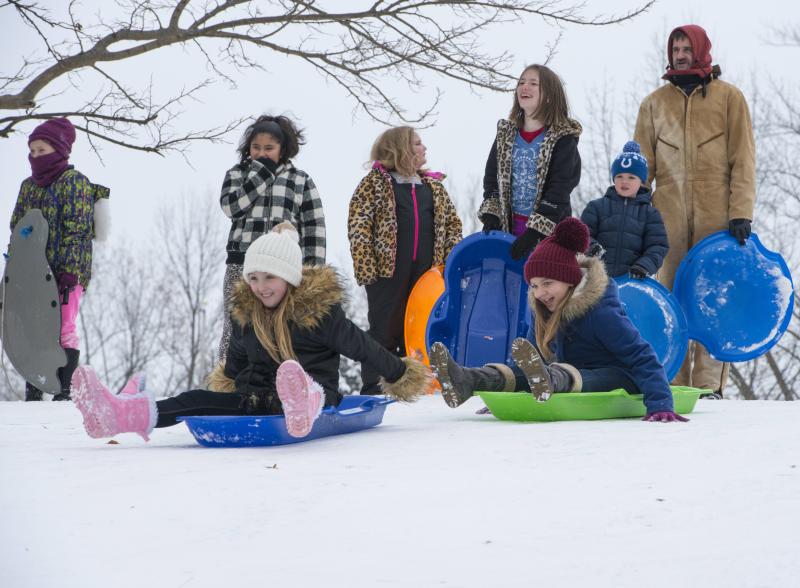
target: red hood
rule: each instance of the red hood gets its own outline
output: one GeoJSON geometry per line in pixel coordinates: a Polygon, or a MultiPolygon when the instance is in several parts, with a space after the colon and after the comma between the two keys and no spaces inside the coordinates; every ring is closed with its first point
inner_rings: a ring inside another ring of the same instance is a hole
{"type": "Polygon", "coordinates": [[[673,30],[668,37],[667,50],[667,54],[669,66],[666,73],[663,77],[667,78],[674,75],[696,74],[703,78],[708,77],[712,72],[712,57],[710,51],[712,46],[705,30],[698,25],[690,25],[679,26],[673,30]],[[676,31],[681,31],[688,37],[691,42],[694,60],[692,67],[688,70],[677,70],[673,69],[672,56],[672,39],[676,31]]]}

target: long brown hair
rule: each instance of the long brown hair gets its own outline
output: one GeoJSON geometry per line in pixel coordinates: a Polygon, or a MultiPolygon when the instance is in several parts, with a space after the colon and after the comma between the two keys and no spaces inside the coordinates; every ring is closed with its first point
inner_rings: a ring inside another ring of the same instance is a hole
{"type": "Polygon", "coordinates": [[[251,317],[256,337],[272,359],[277,363],[290,359],[296,359],[293,349],[289,324],[289,317],[293,315],[295,286],[289,284],[285,296],[275,309],[269,309],[261,305],[254,310],[251,317]]]}
{"type": "MultiPolygon", "coordinates": [[[[568,122],[569,116],[569,109],[566,94],[560,77],[552,70],[545,65],[533,64],[525,68],[519,78],[520,80],[528,71],[537,71],[539,78],[539,85],[540,103],[534,115],[540,121],[547,127],[557,126],[568,122]]],[[[523,128],[525,113],[519,103],[515,86],[513,94],[513,105],[508,119],[519,128],[523,128]]]]}
{"type": "Polygon", "coordinates": [[[409,177],[415,175],[418,171],[415,165],[415,156],[413,148],[415,129],[409,126],[399,126],[384,131],[376,140],[372,147],[370,156],[371,162],[378,161],[385,168],[390,171],[395,171],[404,176],[409,177]]]}
{"type": "Polygon", "coordinates": [[[535,335],[537,346],[544,358],[548,361],[553,360],[553,354],[550,348],[550,344],[555,338],[560,326],[564,308],[571,298],[575,289],[575,286],[570,286],[565,296],[552,313],[533,295],[533,290],[529,290],[529,305],[533,309],[535,322],[535,335]]]}

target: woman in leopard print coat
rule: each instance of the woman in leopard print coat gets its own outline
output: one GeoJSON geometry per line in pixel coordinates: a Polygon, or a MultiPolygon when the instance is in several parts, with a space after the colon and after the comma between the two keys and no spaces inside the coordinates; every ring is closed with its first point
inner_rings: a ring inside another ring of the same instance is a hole
{"type": "MultiPolygon", "coordinates": [[[[433,266],[443,265],[450,251],[462,239],[462,223],[442,182],[445,175],[424,170],[426,148],[413,128],[405,126],[387,130],[376,140],[371,152],[372,168],[359,184],[349,204],[348,231],[356,281],[366,287],[370,335],[385,347],[400,356],[405,355],[404,334],[404,317],[407,300],[411,290],[421,275],[433,266]]],[[[362,365],[363,394],[379,394],[378,375],[362,365]]]]}
{"type": "Polygon", "coordinates": [[[484,178],[484,200],[477,213],[486,230],[500,230],[514,234],[517,238],[510,249],[513,259],[527,257],[539,241],[551,234],[557,222],[571,215],[570,194],[580,181],[581,161],[578,149],[578,139],[582,129],[580,124],[569,117],[566,95],[559,77],[544,65],[531,65],[522,72],[515,92],[513,105],[509,118],[498,121],[496,138],[488,157],[484,178]]]}

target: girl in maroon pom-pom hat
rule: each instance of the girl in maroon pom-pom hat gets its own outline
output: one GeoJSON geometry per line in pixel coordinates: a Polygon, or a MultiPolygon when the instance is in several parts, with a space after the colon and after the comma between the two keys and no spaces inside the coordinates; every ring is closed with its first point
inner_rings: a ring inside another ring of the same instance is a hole
{"type": "Polygon", "coordinates": [[[526,261],[524,273],[529,287],[528,300],[534,316],[534,325],[526,338],[517,338],[512,345],[512,356],[517,365],[513,368],[502,364],[490,364],[480,368],[465,368],[456,364],[443,343],[434,343],[430,352],[431,364],[441,384],[445,401],[453,408],[470,399],[474,391],[530,391],[540,400],[546,400],[553,393],[590,391],[599,392],[622,388],[632,394],[643,394],[649,421],[687,421],[674,412],[671,390],[663,367],[650,344],[643,339],[623,310],[614,280],[609,279],[601,259],[582,255],[589,243],[589,229],[580,220],[570,217],[560,222],[552,235],[541,242],[526,261]]]}

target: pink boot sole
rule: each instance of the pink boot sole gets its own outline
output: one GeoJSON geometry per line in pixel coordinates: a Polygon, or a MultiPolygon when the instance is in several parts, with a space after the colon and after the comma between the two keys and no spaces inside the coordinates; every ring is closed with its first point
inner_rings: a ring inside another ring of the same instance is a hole
{"type": "Polygon", "coordinates": [[[282,404],[288,433],[293,437],[300,438],[307,436],[310,432],[316,419],[319,415],[324,403],[324,392],[319,384],[312,380],[297,361],[287,360],[280,365],[277,372],[276,382],[277,392],[282,404]]]}

